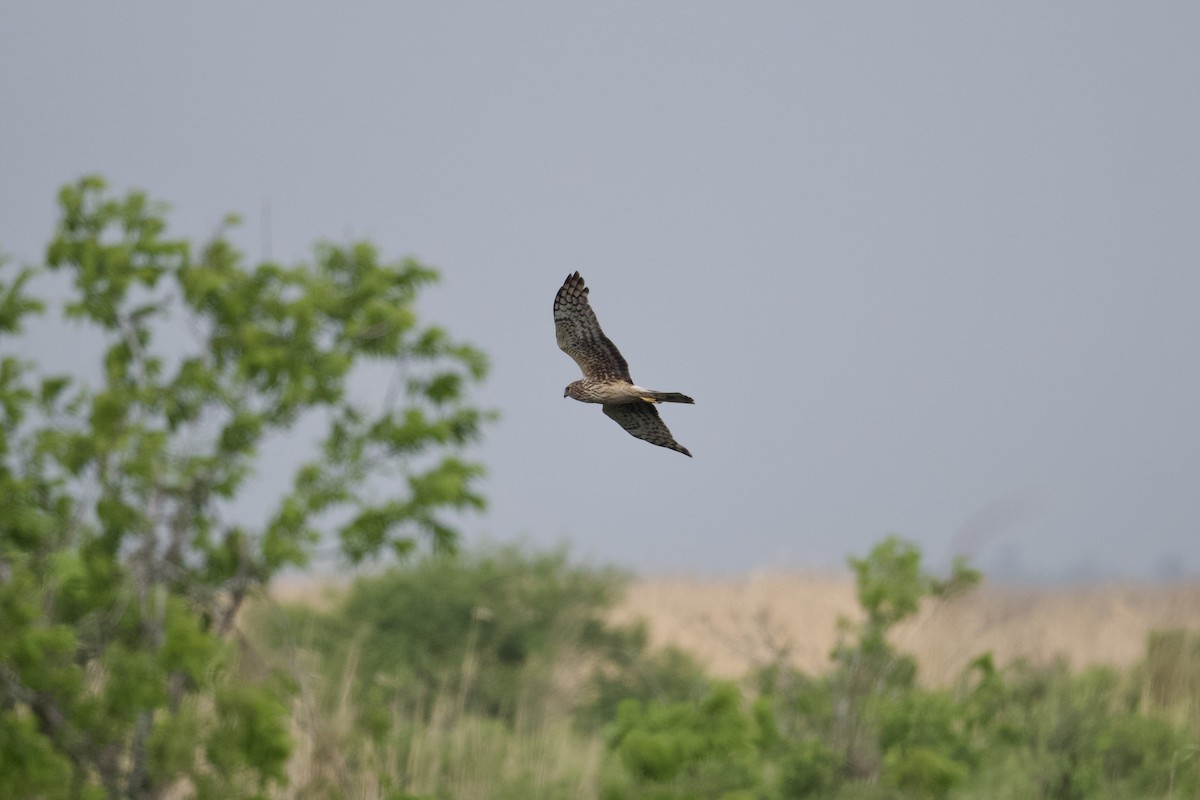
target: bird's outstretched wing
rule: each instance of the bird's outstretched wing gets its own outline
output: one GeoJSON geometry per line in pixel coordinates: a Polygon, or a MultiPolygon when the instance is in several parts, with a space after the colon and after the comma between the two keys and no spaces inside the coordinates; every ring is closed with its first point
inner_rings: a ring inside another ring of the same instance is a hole
{"type": "Polygon", "coordinates": [[[614,420],[633,436],[659,446],[674,450],[690,457],[691,453],[684,447],[676,442],[654,406],[648,403],[627,403],[623,404],[606,404],[602,406],[604,414],[614,420]]]}
{"type": "Polygon", "coordinates": [[[588,290],[578,271],[567,278],[555,297],[553,309],[558,346],[578,364],[585,378],[600,379],[610,379],[617,378],[632,382],[627,363],[615,345],[604,334],[588,301],[588,290]]]}

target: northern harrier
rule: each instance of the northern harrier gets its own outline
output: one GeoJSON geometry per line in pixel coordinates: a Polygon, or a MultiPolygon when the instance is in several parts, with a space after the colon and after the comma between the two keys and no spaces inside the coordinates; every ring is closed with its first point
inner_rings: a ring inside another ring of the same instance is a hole
{"type": "Polygon", "coordinates": [[[584,402],[602,404],[602,411],[633,436],[692,457],[687,449],[676,442],[653,405],[660,402],[694,403],[693,399],[680,393],[649,390],[632,383],[627,363],[615,345],[604,334],[588,301],[588,289],[579,273],[575,272],[567,278],[557,294],[553,306],[557,343],[581,368],[584,378],[565,387],[564,396],[584,402]]]}

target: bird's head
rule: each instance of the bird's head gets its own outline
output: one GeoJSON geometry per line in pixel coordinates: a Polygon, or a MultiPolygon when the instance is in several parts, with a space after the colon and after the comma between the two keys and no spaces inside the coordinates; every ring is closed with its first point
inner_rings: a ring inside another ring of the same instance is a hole
{"type": "Polygon", "coordinates": [[[577,393],[579,381],[575,381],[567,385],[564,390],[564,398],[571,397],[578,399],[577,393]]]}

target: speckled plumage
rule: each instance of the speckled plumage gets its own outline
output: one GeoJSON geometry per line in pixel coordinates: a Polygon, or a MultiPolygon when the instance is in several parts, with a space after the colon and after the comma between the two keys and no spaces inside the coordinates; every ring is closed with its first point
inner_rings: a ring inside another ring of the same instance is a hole
{"type": "Polygon", "coordinates": [[[660,402],[694,403],[693,399],[683,394],[645,389],[632,382],[627,363],[615,345],[604,334],[588,300],[589,291],[579,273],[575,272],[567,278],[555,297],[554,314],[557,344],[580,366],[584,378],[569,384],[563,394],[582,402],[601,403],[604,413],[637,438],[691,456],[688,450],[676,442],[653,405],[660,402]]]}

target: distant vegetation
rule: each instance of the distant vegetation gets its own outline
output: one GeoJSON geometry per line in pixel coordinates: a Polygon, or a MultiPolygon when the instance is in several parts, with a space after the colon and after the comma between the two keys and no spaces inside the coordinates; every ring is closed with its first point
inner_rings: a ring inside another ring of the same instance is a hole
{"type": "Polygon", "coordinates": [[[573,566],[562,556],[502,549],[420,561],[356,583],[333,610],[257,605],[248,629],[268,644],[256,657],[257,668],[289,672],[298,685],[292,728],[301,754],[284,797],[695,798],[1191,798],[1200,788],[1200,634],[1174,630],[1151,635],[1142,666],[1122,673],[1103,667],[1073,673],[1062,663],[1038,667],[1023,662],[1002,668],[981,652],[952,686],[921,687],[916,662],[889,644],[889,631],[924,603],[951,600],[979,578],[961,563],[947,580],[926,574],[915,546],[889,537],[861,559],[852,559],[864,620],[845,624],[829,670],[818,676],[801,674],[784,663],[766,664],[737,683],[712,679],[686,653],[648,649],[643,629],[605,624],[605,612],[619,590],[621,575],[573,566]]]}
{"type": "MultiPolygon", "coordinates": [[[[388,798],[392,800],[542,798],[783,800],[787,798],[1191,798],[1200,791],[1200,633],[1178,630],[1152,634],[1142,664],[1131,671],[997,664],[983,652],[949,686],[922,685],[915,659],[895,648],[890,633],[924,603],[951,602],[980,578],[963,563],[943,578],[927,573],[915,546],[893,537],[852,560],[862,616],[843,623],[826,672],[804,675],[780,657],[734,682],[714,679],[685,651],[651,648],[643,625],[613,625],[609,612],[625,585],[621,573],[574,564],[566,555],[497,547],[457,555],[449,513],[482,508],[481,466],[462,456],[492,415],[469,403],[469,389],[487,370],[482,353],[417,320],[416,298],[437,273],[412,260],[384,263],[369,244],[317,247],[311,265],[247,264],[223,233],[202,248],[166,236],[165,211],[137,192],[114,198],[91,177],[61,190],[59,223],[46,254],[46,269],[66,276],[73,288],[63,310],[102,351],[96,381],[0,352],[0,798],[388,798]],[[352,563],[387,552],[402,557],[402,566],[355,582],[330,602],[280,606],[266,590],[280,569],[305,565],[320,535],[332,535],[352,563]],[[264,441],[290,431],[301,417],[317,424],[320,439],[264,522],[252,526],[230,519],[231,502],[245,495],[264,441]],[[370,359],[385,359],[403,372],[378,408],[359,405],[344,390],[351,369],[370,359]]],[[[0,333],[6,346],[44,307],[32,291],[42,270],[0,264],[0,333]]]]}

